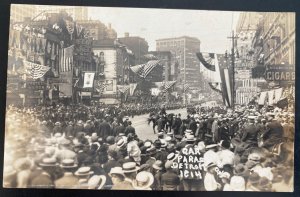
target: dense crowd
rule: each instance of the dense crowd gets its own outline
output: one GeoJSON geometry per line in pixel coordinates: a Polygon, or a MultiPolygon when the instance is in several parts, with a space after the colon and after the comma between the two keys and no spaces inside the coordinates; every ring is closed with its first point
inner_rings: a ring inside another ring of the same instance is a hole
{"type": "Polygon", "coordinates": [[[125,108],[88,106],[81,106],[58,106],[21,109],[11,106],[7,110],[6,119],[4,171],[4,187],[33,188],[105,189],[122,190],[223,191],[293,191],[294,112],[286,109],[275,108],[271,110],[252,106],[238,107],[234,110],[223,109],[222,113],[217,113],[212,110],[192,110],[186,118],[179,114],[167,114],[168,109],[179,108],[180,106],[161,107],[153,106],[153,110],[146,107],[134,108],[140,112],[129,112],[133,106],[122,106],[125,108]],[[154,140],[142,140],[137,135],[131,120],[132,115],[150,113],[149,119],[153,120],[155,134],[158,138],[154,140]]]}

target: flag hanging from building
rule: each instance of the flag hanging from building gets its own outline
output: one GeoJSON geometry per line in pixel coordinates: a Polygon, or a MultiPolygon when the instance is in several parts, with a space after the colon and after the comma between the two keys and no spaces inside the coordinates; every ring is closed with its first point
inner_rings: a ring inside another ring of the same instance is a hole
{"type": "Polygon", "coordinates": [[[176,82],[177,81],[167,81],[163,82],[163,92],[167,92],[176,82]]]}
{"type": "Polygon", "coordinates": [[[134,73],[138,75],[142,78],[146,78],[151,71],[160,63],[160,60],[151,60],[149,61],[145,64],[138,65],[134,66],[131,67],[131,69],[134,73]]]}
{"type": "Polygon", "coordinates": [[[94,77],[95,73],[91,72],[87,72],[85,73],[84,74],[84,81],[83,88],[91,88],[93,87],[94,77]]]}
{"type": "Polygon", "coordinates": [[[67,72],[72,71],[73,67],[73,57],[74,45],[73,45],[71,46],[70,46],[61,50],[61,57],[60,68],[59,72],[67,72]]]}
{"type": "Polygon", "coordinates": [[[46,72],[50,70],[50,67],[46,66],[45,66],[31,62],[29,62],[24,60],[23,63],[24,61],[25,70],[26,72],[31,78],[36,79],[40,78],[44,76],[46,72]]]}
{"type": "Polygon", "coordinates": [[[208,83],[210,87],[210,88],[219,93],[222,93],[222,87],[221,83],[215,82],[210,82],[208,83]]]}
{"type": "Polygon", "coordinates": [[[216,71],[215,62],[215,54],[213,53],[203,53],[199,52],[197,53],[196,54],[196,55],[198,59],[203,65],[205,67],[209,70],[214,71],[216,71]]]}

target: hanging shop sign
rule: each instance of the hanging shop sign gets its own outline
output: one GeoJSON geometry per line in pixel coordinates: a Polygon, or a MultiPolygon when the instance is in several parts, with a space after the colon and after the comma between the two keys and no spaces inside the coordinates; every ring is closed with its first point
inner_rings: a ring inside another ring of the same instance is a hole
{"type": "Polygon", "coordinates": [[[295,82],[295,66],[293,65],[287,65],[282,64],[278,65],[270,65],[266,67],[265,78],[267,81],[284,82],[295,82]]]}

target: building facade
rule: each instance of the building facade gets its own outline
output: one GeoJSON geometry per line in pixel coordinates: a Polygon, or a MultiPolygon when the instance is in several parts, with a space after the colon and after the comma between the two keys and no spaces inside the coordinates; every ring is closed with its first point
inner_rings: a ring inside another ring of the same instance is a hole
{"type": "Polygon", "coordinates": [[[252,68],[255,67],[255,58],[254,51],[252,45],[252,41],[255,36],[257,29],[259,23],[262,18],[261,13],[253,12],[244,12],[240,14],[236,29],[236,36],[237,34],[236,43],[236,49],[235,74],[235,104],[246,104],[250,102],[257,94],[257,93],[261,91],[260,87],[256,86],[264,79],[258,78],[252,78],[252,68]]]}
{"type": "Polygon", "coordinates": [[[107,26],[100,21],[98,20],[78,20],[77,23],[78,24],[85,28],[89,30],[89,36],[93,38],[93,40],[111,39],[115,39],[117,38],[117,34],[115,30],[113,29],[112,28],[110,23],[108,26],[107,26]]]}
{"type": "Polygon", "coordinates": [[[183,87],[184,82],[190,86],[190,89],[199,89],[200,81],[200,64],[195,54],[200,51],[200,40],[196,38],[185,36],[181,36],[183,37],[168,38],[156,40],[156,51],[170,51],[174,57],[178,62],[178,73],[177,82],[178,80],[177,86],[183,87]]]}
{"type": "Polygon", "coordinates": [[[129,85],[129,70],[128,55],[125,49],[116,45],[115,40],[109,39],[104,40],[99,40],[93,41],[93,52],[95,57],[99,58],[99,62],[96,66],[95,81],[95,88],[97,85],[97,83],[103,84],[107,84],[106,88],[103,90],[102,94],[100,94],[94,90],[93,98],[99,98],[101,103],[110,104],[116,104],[120,102],[120,95],[118,91],[118,85],[129,85]]]}
{"type": "Polygon", "coordinates": [[[146,61],[144,57],[148,52],[148,50],[149,46],[147,41],[143,38],[136,36],[130,36],[129,33],[125,33],[125,36],[123,37],[118,38],[119,42],[125,45],[133,52],[135,59],[135,65],[139,64],[143,64],[146,61]]]}

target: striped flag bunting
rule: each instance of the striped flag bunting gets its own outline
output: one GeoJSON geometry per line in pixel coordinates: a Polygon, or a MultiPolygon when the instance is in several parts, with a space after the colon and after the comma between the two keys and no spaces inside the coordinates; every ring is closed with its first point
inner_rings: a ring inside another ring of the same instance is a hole
{"type": "Polygon", "coordinates": [[[176,82],[177,81],[167,81],[163,82],[163,92],[167,92],[176,82]]]}
{"type": "Polygon", "coordinates": [[[215,82],[210,82],[208,83],[210,87],[210,88],[219,93],[222,93],[221,87],[221,83],[215,82]]]}
{"type": "Polygon", "coordinates": [[[25,69],[27,74],[29,74],[31,78],[36,79],[40,78],[44,76],[46,72],[50,70],[50,67],[46,66],[45,66],[31,62],[26,61],[24,60],[25,69]]]}
{"type": "Polygon", "coordinates": [[[117,85],[118,91],[121,91],[119,92],[124,93],[130,89],[130,85],[117,85]]]}
{"type": "Polygon", "coordinates": [[[150,60],[152,61],[148,61],[146,65],[144,67],[143,78],[146,78],[147,76],[153,69],[154,68],[159,64],[160,60],[150,60]]]}
{"type": "Polygon", "coordinates": [[[197,53],[196,54],[196,55],[198,59],[203,65],[204,66],[208,69],[212,71],[216,71],[215,60],[215,54],[213,53],[203,53],[199,52],[197,53]]]}
{"type": "Polygon", "coordinates": [[[190,87],[188,84],[184,84],[184,91],[187,91],[190,87]]]}
{"type": "Polygon", "coordinates": [[[61,50],[61,61],[59,71],[62,72],[67,72],[72,71],[73,67],[73,57],[74,45],[72,45],[68,47],[61,50]]]}
{"type": "Polygon", "coordinates": [[[131,70],[136,74],[143,78],[146,78],[148,75],[153,69],[154,68],[160,63],[160,60],[151,60],[146,63],[147,64],[142,64],[134,66],[131,67],[131,70]]]}

